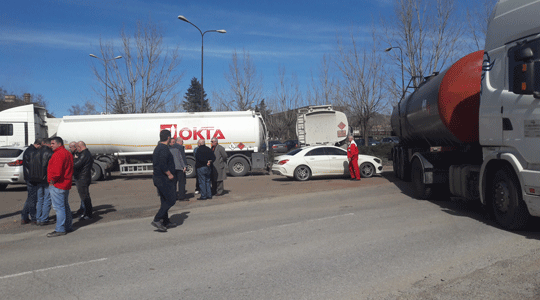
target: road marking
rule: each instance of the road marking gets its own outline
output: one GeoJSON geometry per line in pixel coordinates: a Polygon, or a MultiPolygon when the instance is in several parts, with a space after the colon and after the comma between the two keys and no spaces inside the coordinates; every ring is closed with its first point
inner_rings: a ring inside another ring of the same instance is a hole
{"type": "Polygon", "coordinates": [[[102,258],[100,259],[92,260],[84,262],[80,262],[67,265],[62,265],[48,268],[30,271],[20,273],[16,274],[8,275],[0,277],[0,280],[10,278],[26,275],[34,273],[47,271],[57,269],[75,266],[90,263],[104,261],[108,259],[109,258],[102,258]]]}
{"type": "Polygon", "coordinates": [[[304,223],[310,222],[319,221],[336,218],[346,216],[351,216],[355,214],[353,213],[347,213],[349,214],[345,214],[332,216],[316,219],[311,219],[303,221],[285,224],[274,226],[246,232],[244,233],[251,233],[266,230],[272,228],[277,228],[291,226],[304,223]]]}

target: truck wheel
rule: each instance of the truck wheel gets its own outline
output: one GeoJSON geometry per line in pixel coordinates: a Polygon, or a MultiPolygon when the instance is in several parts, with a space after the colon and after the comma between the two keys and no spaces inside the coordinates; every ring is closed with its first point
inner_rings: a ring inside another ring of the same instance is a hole
{"type": "Polygon", "coordinates": [[[7,188],[8,184],[0,184],[0,191],[3,191],[7,188]]]}
{"type": "Polygon", "coordinates": [[[360,164],[360,168],[361,178],[368,178],[372,177],[375,173],[375,169],[374,165],[368,162],[367,162],[360,164]]]}
{"type": "Polygon", "coordinates": [[[411,170],[411,180],[413,185],[415,198],[423,200],[430,199],[432,195],[433,190],[431,185],[426,184],[423,182],[424,174],[423,168],[419,159],[415,158],[412,163],[411,170]]]}
{"type": "Polygon", "coordinates": [[[524,228],[527,224],[530,216],[528,211],[523,201],[521,193],[519,190],[519,182],[513,175],[513,171],[506,167],[495,172],[492,182],[491,189],[490,187],[492,212],[497,223],[503,228],[509,230],[515,230],[524,228]]]}
{"type": "Polygon", "coordinates": [[[308,166],[302,165],[300,166],[298,166],[294,171],[294,176],[296,180],[301,181],[307,181],[311,176],[311,171],[308,166]]]}
{"type": "Polygon", "coordinates": [[[188,157],[187,160],[188,165],[186,168],[186,178],[194,178],[196,175],[195,164],[195,160],[191,158],[188,157]]]}
{"type": "Polygon", "coordinates": [[[101,179],[103,174],[102,173],[101,167],[98,164],[94,163],[92,167],[91,174],[91,181],[93,182],[97,181],[101,179]]]}
{"type": "Polygon", "coordinates": [[[232,176],[236,177],[245,176],[248,172],[250,168],[247,160],[241,157],[235,157],[229,161],[229,172],[232,176]]]}

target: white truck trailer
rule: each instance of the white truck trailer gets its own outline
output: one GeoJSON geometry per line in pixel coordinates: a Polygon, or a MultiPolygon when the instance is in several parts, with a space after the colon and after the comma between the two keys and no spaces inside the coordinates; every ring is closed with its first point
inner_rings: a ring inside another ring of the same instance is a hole
{"type": "Polygon", "coordinates": [[[181,137],[184,141],[189,166],[187,172],[188,177],[196,176],[193,170],[195,163],[193,151],[197,144],[197,140],[203,138],[208,141],[215,136],[227,152],[229,173],[233,176],[243,176],[253,169],[262,169],[267,167],[267,159],[264,145],[267,138],[267,128],[260,114],[254,111],[187,113],[166,113],[98,115],[65,116],[61,118],[46,118],[44,109],[28,105],[0,112],[0,129],[4,126],[11,131],[11,136],[0,136],[0,145],[29,145],[36,137],[60,136],[66,144],[72,141],[85,141],[95,160],[92,176],[94,181],[107,176],[117,164],[122,174],[149,173],[153,172],[151,160],[153,151],[159,140],[159,132],[163,129],[170,129],[173,137],[181,137]]]}
{"type": "Polygon", "coordinates": [[[300,146],[319,145],[339,145],[344,144],[347,140],[347,134],[349,126],[345,113],[333,109],[333,106],[329,105],[321,105],[317,106],[309,106],[298,109],[297,114],[296,132],[300,146]]]}
{"type": "Polygon", "coordinates": [[[416,197],[423,199],[431,197],[433,192],[441,191],[473,201],[479,201],[487,207],[501,227],[508,229],[519,229],[526,225],[530,216],[540,216],[540,18],[540,1],[523,0],[501,1],[497,4],[489,22],[484,51],[479,51],[466,56],[441,73],[428,79],[409,96],[401,101],[394,109],[391,121],[393,130],[400,138],[400,143],[394,147],[392,155],[395,175],[399,178],[412,181],[416,197]]]}

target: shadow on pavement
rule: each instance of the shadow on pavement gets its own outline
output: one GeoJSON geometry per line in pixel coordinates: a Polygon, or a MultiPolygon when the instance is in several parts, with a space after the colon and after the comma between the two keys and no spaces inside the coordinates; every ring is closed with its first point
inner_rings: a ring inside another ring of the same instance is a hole
{"type": "MultiPolygon", "coordinates": [[[[498,228],[504,231],[494,220],[488,208],[483,205],[480,201],[473,201],[458,197],[451,196],[447,190],[443,193],[440,193],[432,199],[428,200],[417,200],[420,201],[427,201],[437,205],[441,208],[442,211],[453,216],[470,218],[489,226],[498,228]]],[[[406,182],[395,177],[393,171],[382,172],[383,177],[400,189],[402,193],[414,199],[415,197],[411,182],[406,182]]],[[[540,218],[536,217],[531,217],[528,226],[524,229],[520,231],[507,231],[532,239],[540,239],[540,218]]]]}

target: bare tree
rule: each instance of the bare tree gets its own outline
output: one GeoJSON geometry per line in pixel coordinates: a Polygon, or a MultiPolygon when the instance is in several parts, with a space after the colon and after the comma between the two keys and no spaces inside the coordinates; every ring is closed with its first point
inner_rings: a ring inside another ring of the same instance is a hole
{"type": "Polygon", "coordinates": [[[468,28],[467,32],[475,43],[470,47],[472,51],[483,50],[487,31],[488,22],[497,1],[498,0],[483,0],[472,2],[474,7],[467,7],[467,18],[468,28]]]}
{"type": "Polygon", "coordinates": [[[309,104],[314,105],[332,104],[336,101],[337,86],[339,85],[339,81],[332,75],[332,62],[328,55],[324,54],[322,58],[319,66],[317,79],[312,72],[310,86],[306,93],[306,99],[309,104]]]}
{"type": "Polygon", "coordinates": [[[224,75],[229,85],[229,88],[218,92],[214,92],[213,96],[222,110],[239,110],[241,111],[251,109],[263,99],[263,93],[262,76],[258,74],[255,66],[248,52],[244,49],[239,59],[236,49],[232,55],[232,61],[229,65],[229,72],[224,75]]]}
{"type": "Polygon", "coordinates": [[[342,95],[341,104],[349,109],[349,115],[354,116],[352,120],[356,119],[356,122],[361,128],[367,145],[370,121],[380,110],[384,104],[383,70],[381,67],[382,63],[381,52],[377,50],[375,45],[370,51],[359,49],[352,32],[350,35],[350,44],[345,45],[342,39],[338,39],[337,65],[342,74],[343,80],[341,87],[341,91],[342,95]]]}
{"type": "Polygon", "coordinates": [[[96,114],[98,113],[93,103],[89,101],[86,101],[84,105],[81,106],[77,104],[78,105],[74,105],[69,109],[68,110],[70,115],[89,115],[96,114]]]}
{"type": "Polygon", "coordinates": [[[408,75],[405,82],[411,77],[415,88],[419,85],[423,77],[442,69],[457,58],[461,45],[457,43],[463,35],[463,30],[460,22],[456,22],[454,0],[394,0],[394,16],[389,22],[382,20],[385,33],[382,41],[385,46],[401,47],[403,54],[403,62],[399,51],[394,51],[389,54],[394,56],[396,64],[400,69],[402,65],[408,75]]]}
{"type": "Polygon", "coordinates": [[[295,128],[297,115],[296,109],[302,105],[302,96],[296,74],[292,74],[289,78],[287,77],[285,67],[280,66],[278,69],[278,80],[275,86],[275,93],[271,103],[270,108],[275,112],[267,121],[267,125],[270,136],[286,139],[296,138],[295,128]]]}
{"type": "Polygon", "coordinates": [[[138,20],[136,31],[132,37],[122,28],[121,35],[122,45],[118,50],[110,43],[100,43],[101,63],[94,63],[92,69],[97,79],[102,85],[94,87],[94,91],[104,99],[104,106],[107,105],[107,111],[112,111],[116,113],[147,113],[152,112],[175,111],[179,110],[181,97],[177,87],[184,74],[178,70],[181,62],[178,52],[178,48],[171,50],[165,47],[163,43],[163,30],[150,22],[144,24],[138,20]],[[111,101],[105,100],[104,85],[107,89],[107,93],[111,101]],[[119,60],[112,59],[119,54],[123,57],[119,60]],[[104,73],[107,68],[108,76],[104,73]]]}

